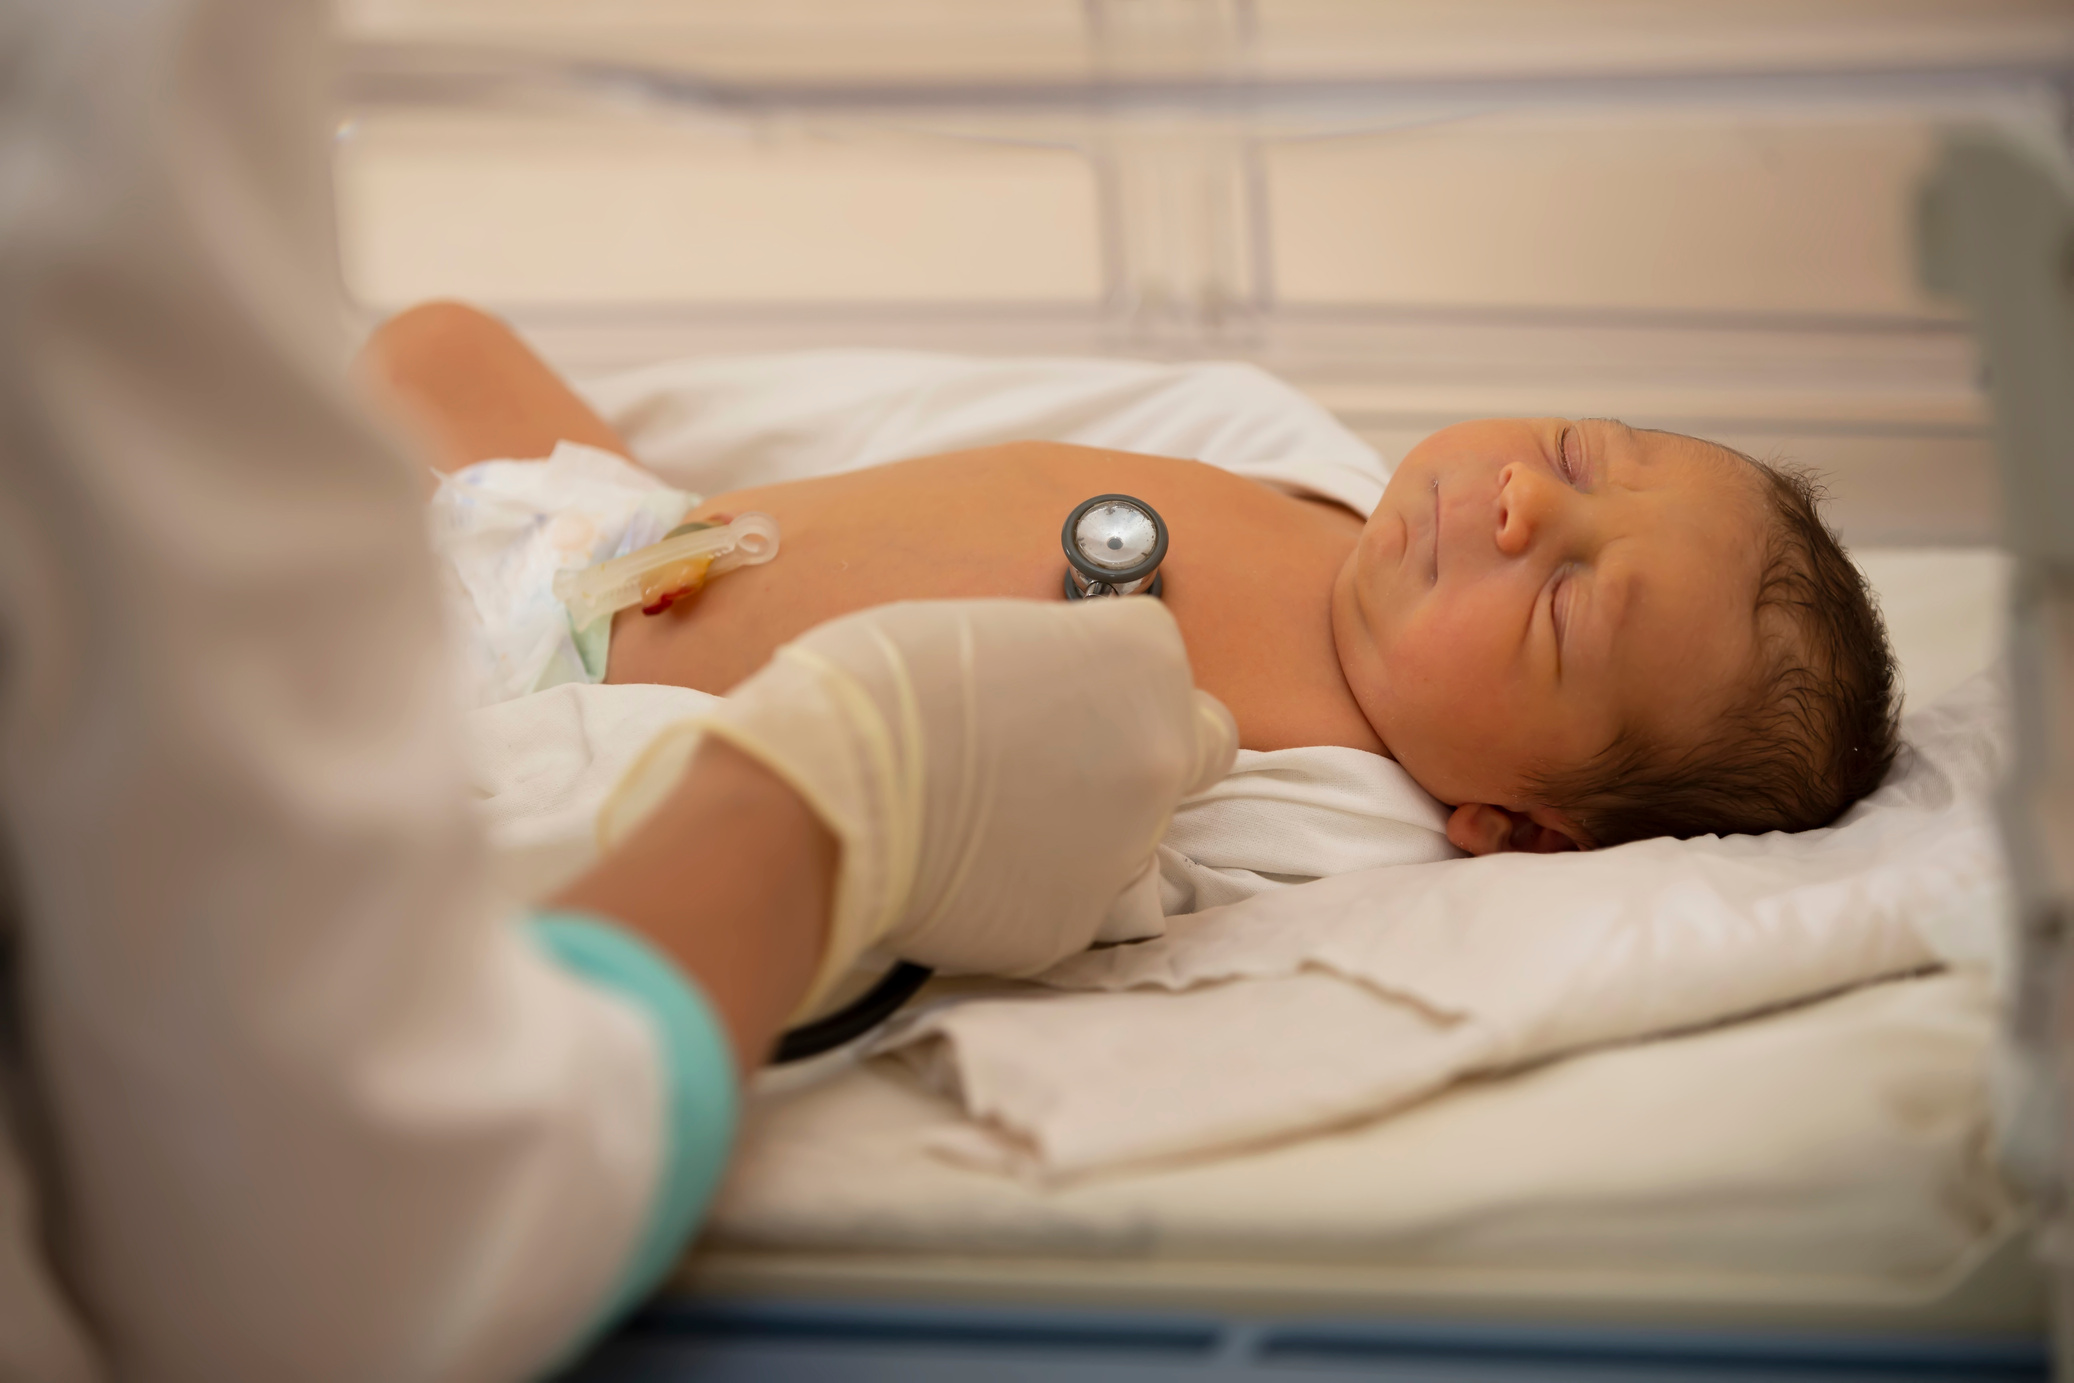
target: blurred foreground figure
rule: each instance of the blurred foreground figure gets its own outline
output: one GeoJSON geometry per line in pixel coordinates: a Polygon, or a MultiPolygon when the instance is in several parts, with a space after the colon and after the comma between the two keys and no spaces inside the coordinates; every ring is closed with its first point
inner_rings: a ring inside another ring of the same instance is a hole
{"type": "Polygon", "coordinates": [[[706,737],[673,736],[674,765],[608,858],[545,913],[500,915],[482,891],[415,466],[362,419],[346,392],[330,277],[324,12],[301,0],[47,0],[0,19],[0,26],[0,797],[5,1126],[0,1136],[0,1378],[509,1380],[543,1373],[659,1280],[695,1225],[729,1148],[739,1081],[806,997],[871,946],[969,970],[1032,969],[1081,947],[1148,856],[1179,795],[1222,775],[1236,747],[1230,716],[1192,689],[1178,629],[1152,601],[919,603],[863,612],[811,632],[743,688],[706,737]]]}

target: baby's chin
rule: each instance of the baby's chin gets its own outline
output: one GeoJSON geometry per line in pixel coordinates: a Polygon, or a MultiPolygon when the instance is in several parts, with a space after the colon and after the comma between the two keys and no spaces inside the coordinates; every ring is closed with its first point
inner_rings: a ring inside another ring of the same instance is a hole
{"type": "MultiPolygon", "coordinates": [[[[1405,526],[1394,510],[1380,505],[1367,522],[1334,581],[1332,600],[1336,638],[1342,616],[1372,629],[1371,608],[1388,595],[1402,561],[1405,526]]],[[[1366,641],[1372,644],[1379,642],[1372,636],[1366,641]]]]}

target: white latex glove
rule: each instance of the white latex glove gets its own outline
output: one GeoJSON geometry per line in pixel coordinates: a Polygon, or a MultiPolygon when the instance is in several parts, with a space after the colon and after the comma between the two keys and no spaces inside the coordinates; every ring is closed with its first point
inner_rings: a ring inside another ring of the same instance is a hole
{"type": "Polygon", "coordinates": [[[1128,597],[1068,603],[1004,600],[908,602],[871,609],[821,625],[787,646],[715,710],[664,732],[637,761],[600,813],[600,840],[607,849],[623,838],[676,786],[702,733],[718,736],[755,758],[794,788],[839,839],[841,857],[827,952],[799,1014],[811,1013],[866,949],[877,948],[949,973],[1031,974],[1087,947],[1118,894],[1143,874],[1181,796],[1208,788],[1227,773],[1238,749],[1235,722],[1220,702],[1194,688],[1179,627],[1156,599],[1128,597]]]}

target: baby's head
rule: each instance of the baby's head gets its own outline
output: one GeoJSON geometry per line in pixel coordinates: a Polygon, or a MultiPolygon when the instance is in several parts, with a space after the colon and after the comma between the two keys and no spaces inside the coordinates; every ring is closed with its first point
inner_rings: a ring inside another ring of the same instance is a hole
{"type": "Polygon", "coordinates": [[[1809,482],[1708,442],[1604,420],[1482,420],[1445,429],[1415,447],[1398,468],[1333,589],[1332,625],[1342,667],[1364,712],[1392,754],[1423,787],[1454,808],[1449,838],[1471,852],[1601,846],[1649,836],[1807,829],[1826,824],[1879,783],[1895,754],[1894,670],[1881,621],[1859,574],[1819,516],[1809,482]]]}

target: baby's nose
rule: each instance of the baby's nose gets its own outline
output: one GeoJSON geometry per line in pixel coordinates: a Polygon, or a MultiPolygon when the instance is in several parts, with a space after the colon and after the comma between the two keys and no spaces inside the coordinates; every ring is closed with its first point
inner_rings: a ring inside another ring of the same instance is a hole
{"type": "Polygon", "coordinates": [[[1496,510],[1496,540],[1499,550],[1508,557],[1526,554],[1547,521],[1554,501],[1554,483],[1530,467],[1512,463],[1500,471],[1496,510]]]}

